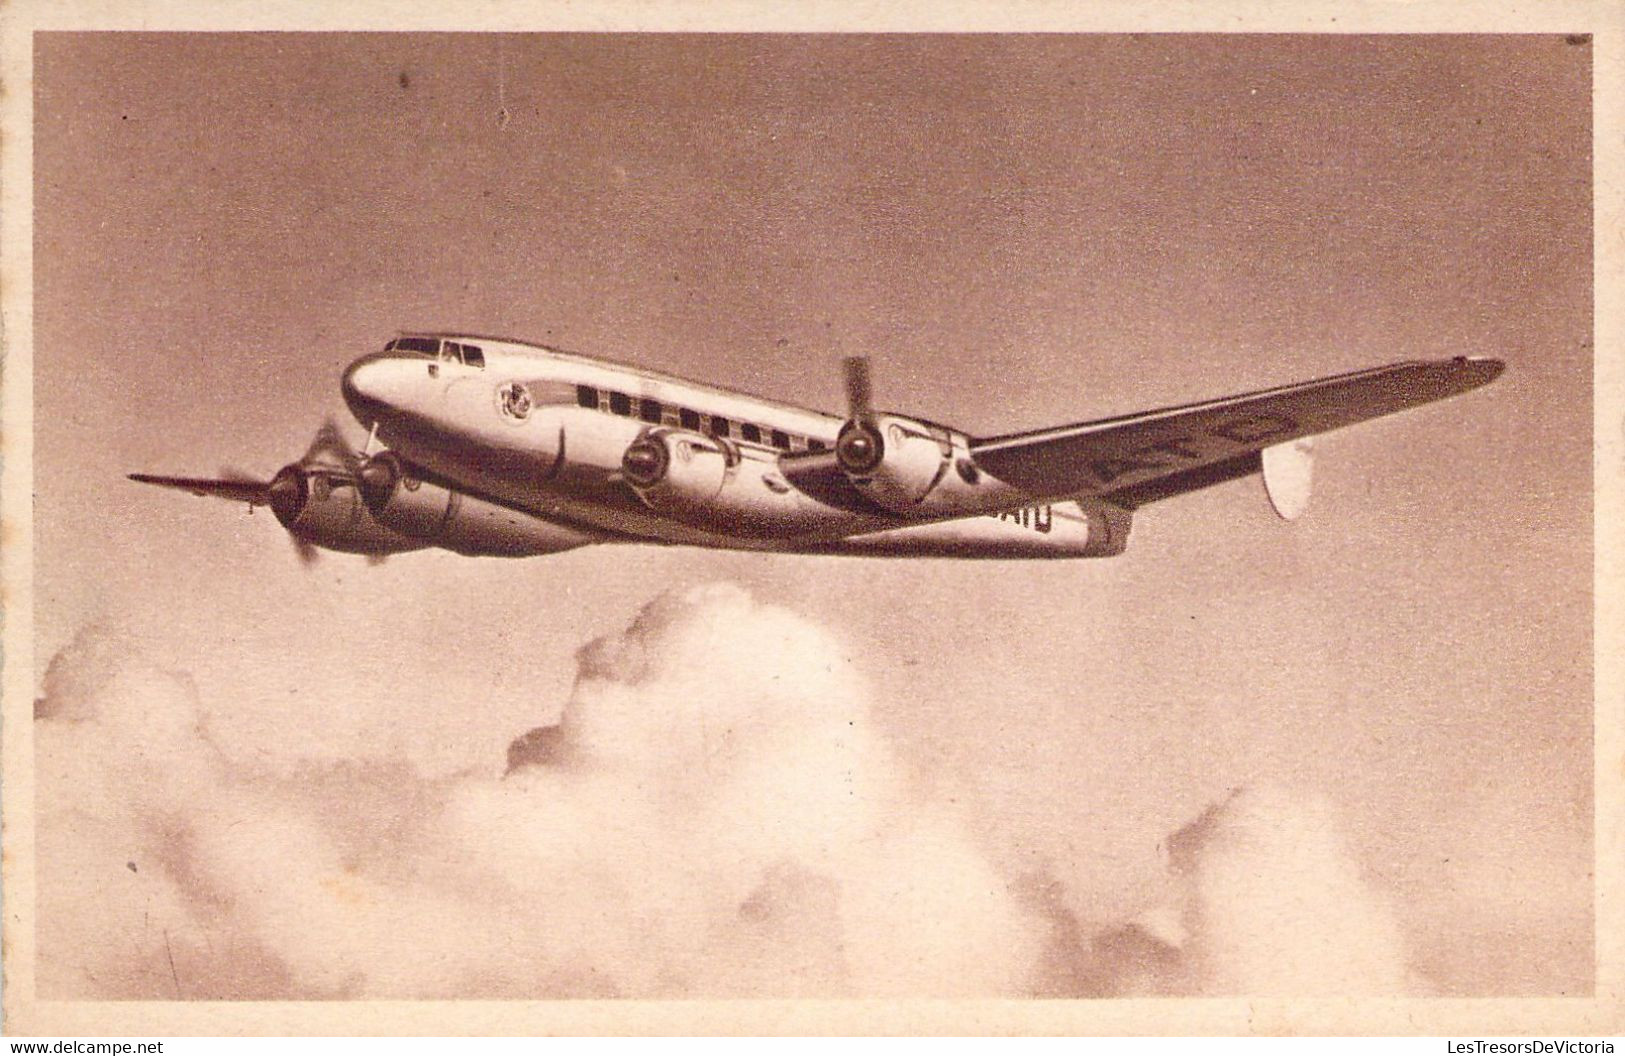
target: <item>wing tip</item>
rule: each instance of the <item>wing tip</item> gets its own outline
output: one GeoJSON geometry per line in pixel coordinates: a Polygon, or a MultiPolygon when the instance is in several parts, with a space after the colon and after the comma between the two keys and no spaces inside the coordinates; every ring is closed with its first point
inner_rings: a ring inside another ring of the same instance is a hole
{"type": "Polygon", "coordinates": [[[1467,379],[1473,386],[1483,385],[1493,381],[1504,373],[1507,365],[1505,361],[1497,357],[1481,356],[1456,356],[1450,362],[1464,371],[1467,379]]]}

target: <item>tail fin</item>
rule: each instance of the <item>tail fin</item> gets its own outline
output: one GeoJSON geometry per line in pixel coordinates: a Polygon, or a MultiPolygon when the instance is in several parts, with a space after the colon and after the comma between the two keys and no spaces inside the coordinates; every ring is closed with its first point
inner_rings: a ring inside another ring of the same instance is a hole
{"type": "Polygon", "coordinates": [[[1276,513],[1284,520],[1293,521],[1301,517],[1307,509],[1311,492],[1313,461],[1313,437],[1303,437],[1296,440],[1263,449],[1261,455],[1263,479],[1268,497],[1276,513]]]}

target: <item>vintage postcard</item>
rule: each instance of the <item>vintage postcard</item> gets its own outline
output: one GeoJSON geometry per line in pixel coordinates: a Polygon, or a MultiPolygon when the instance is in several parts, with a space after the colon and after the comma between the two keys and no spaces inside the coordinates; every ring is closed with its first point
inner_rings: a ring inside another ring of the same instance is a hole
{"type": "Polygon", "coordinates": [[[1622,1030],[1620,608],[1620,82],[1625,13],[1617,4],[1214,7],[1183,21],[1109,5],[763,9],[757,5],[297,5],[265,11],[162,3],[8,6],[4,23],[4,1011],[9,1035],[557,1033],[1614,1034],[1622,1030]]]}

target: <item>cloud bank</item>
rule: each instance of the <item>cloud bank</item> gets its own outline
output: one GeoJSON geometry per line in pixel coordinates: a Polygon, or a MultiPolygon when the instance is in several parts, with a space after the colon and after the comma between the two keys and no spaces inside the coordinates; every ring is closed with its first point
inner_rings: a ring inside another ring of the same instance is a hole
{"type": "Polygon", "coordinates": [[[625,629],[581,649],[576,683],[559,719],[492,748],[490,769],[431,779],[398,760],[311,761],[278,743],[223,744],[188,677],[144,662],[138,644],[89,629],[51,663],[37,707],[40,995],[82,998],[916,996],[1376,993],[1414,992],[1398,930],[1347,851],[1325,802],[1271,788],[1246,790],[1217,805],[1166,842],[1172,900],[1127,923],[1080,921],[1065,876],[1003,876],[977,840],[974,818],[920,790],[874,723],[872,694],[834,635],[725,583],[659,596],[625,629]]]}
{"type": "Polygon", "coordinates": [[[1169,837],[1163,847],[1176,892],[1174,898],[1096,937],[1097,960],[1114,968],[1110,989],[1123,994],[1216,996],[1263,995],[1282,997],[1371,996],[1427,993],[1427,982],[1409,970],[1404,941],[1390,908],[1366,880],[1341,835],[1335,814],[1325,799],[1268,785],[1239,790],[1169,837]]]}

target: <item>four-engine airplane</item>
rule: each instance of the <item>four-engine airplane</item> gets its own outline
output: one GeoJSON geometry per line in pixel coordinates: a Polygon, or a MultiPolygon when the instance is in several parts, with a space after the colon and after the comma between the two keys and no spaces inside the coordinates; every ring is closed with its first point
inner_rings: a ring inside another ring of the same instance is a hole
{"type": "Polygon", "coordinates": [[[1275,510],[1290,520],[1307,504],[1311,436],[1478,388],[1499,376],[1505,364],[1490,358],[1408,361],[1211,401],[1009,435],[978,439],[944,425],[872,408],[867,360],[846,359],[847,413],[842,417],[537,345],[458,334],[413,334],[352,362],[343,374],[342,397],[370,437],[358,453],[327,425],[305,456],[266,481],[131,475],[131,479],[269,507],[307,557],[322,548],[377,556],[437,546],[467,555],[531,556],[613,541],[804,553],[989,558],[1100,557],[1123,552],[1134,511],[1149,503],[1260,472],[1275,510]]]}

